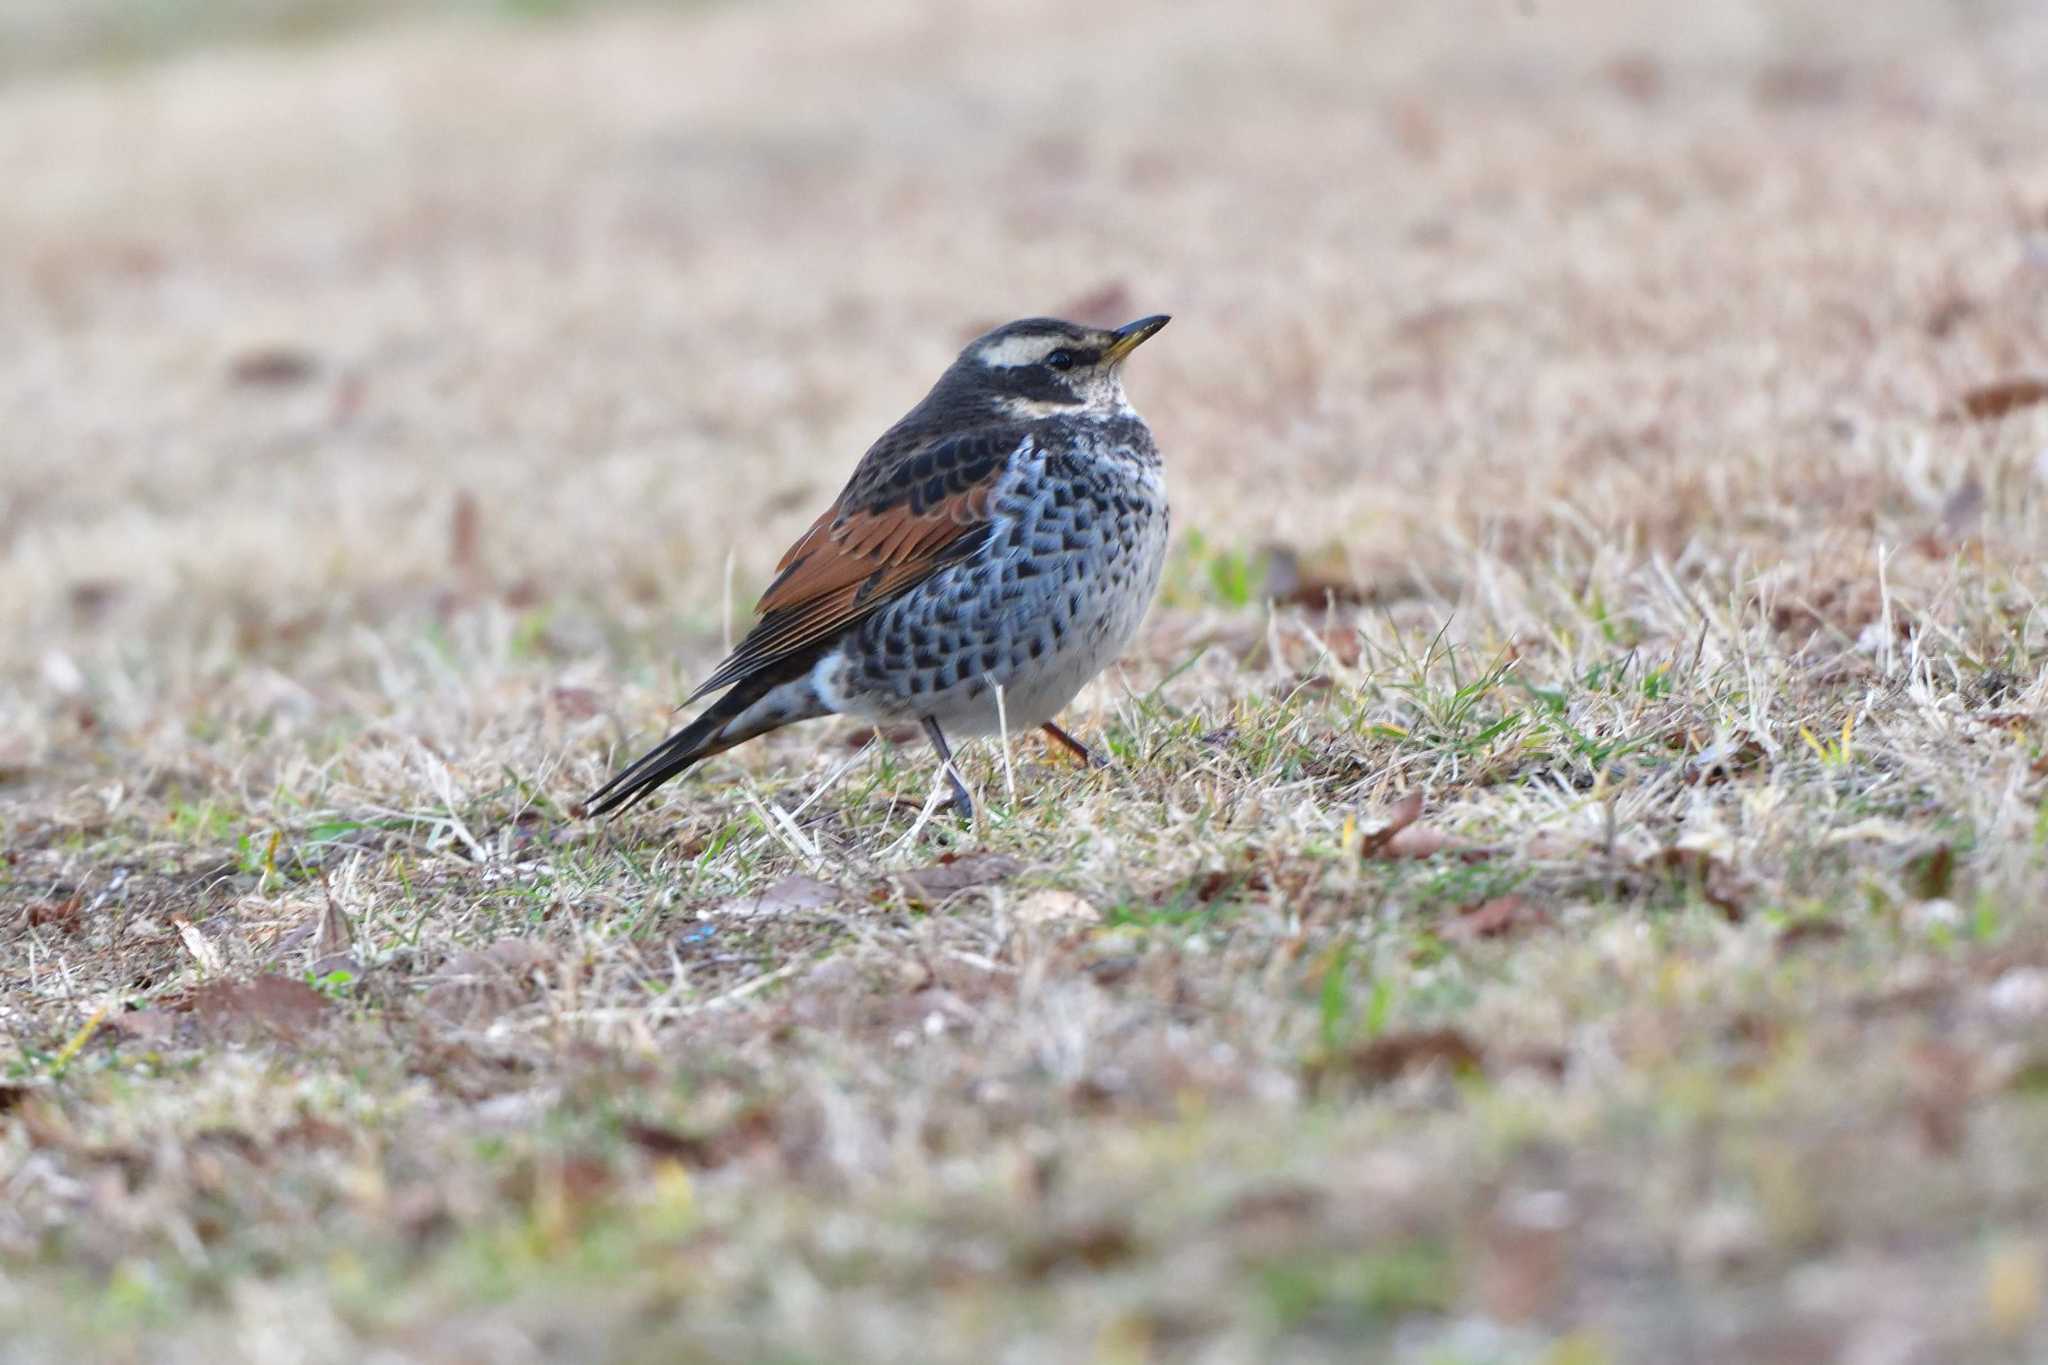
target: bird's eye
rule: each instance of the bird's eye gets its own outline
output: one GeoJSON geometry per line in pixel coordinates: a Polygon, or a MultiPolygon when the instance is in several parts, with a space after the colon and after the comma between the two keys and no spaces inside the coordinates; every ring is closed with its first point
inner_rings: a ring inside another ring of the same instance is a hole
{"type": "Polygon", "coordinates": [[[1045,363],[1051,368],[1058,371],[1065,371],[1070,369],[1075,362],[1072,353],[1064,349],[1056,349],[1048,354],[1045,359],[1045,363]]]}

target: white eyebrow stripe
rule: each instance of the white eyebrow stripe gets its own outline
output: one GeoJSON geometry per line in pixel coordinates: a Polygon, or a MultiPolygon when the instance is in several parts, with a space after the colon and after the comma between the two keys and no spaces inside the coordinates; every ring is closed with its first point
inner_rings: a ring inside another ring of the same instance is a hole
{"type": "Polygon", "coordinates": [[[1004,337],[984,344],[977,352],[978,359],[986,366],[1010,368],[1036,364],[1042,361],[1051,351],[1069,343],[1059,337],[1042,334],[1021,334],[1004,337]]]}

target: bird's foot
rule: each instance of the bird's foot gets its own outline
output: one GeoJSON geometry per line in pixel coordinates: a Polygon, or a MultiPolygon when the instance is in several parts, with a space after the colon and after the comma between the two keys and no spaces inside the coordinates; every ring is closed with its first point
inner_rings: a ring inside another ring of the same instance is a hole
{"type": "Polygon", "coordinates": [[[972,826],[975,819],[975,809],[971,796],[949,761],[944,768],[953,792],[948,804],[963,824],[972,826]]]}
{"type": "Polygon", "coordinates": [[[1089,748],[1052,722],[1046,722],[1040,727],[1048,739],[1071,754],[1085,767],[1102,769],[1110,766],[1108,760],[1092,753],[1089,748]]]}

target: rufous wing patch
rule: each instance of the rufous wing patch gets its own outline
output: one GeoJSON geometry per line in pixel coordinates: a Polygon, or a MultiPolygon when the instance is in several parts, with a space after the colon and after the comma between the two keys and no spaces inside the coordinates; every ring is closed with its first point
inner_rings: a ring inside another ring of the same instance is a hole
{"type": "Polygon", "coordinates": [[[874,510],[844,511],[836,507],[814,523],[783,557],[776,577],[756,606],[761,620],[692,697],[693,701],[824,640],[877,610],[957,557],[957,549],[987,522],[993,486],[982,482],[914,511],[909,501],[874,510]]]}

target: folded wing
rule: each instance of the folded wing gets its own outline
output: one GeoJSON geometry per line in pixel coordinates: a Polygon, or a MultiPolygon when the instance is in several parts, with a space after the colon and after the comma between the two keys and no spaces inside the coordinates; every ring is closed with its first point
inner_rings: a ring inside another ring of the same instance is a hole
{"type": "Polygon", "coordinates": [[[691,702],[821,647],[942,568],[974,553],[990,534],[990,501],[1011,457],[1028,437],[1023,428],[998,426],[927,438],[898,430],[872,447],[837,502],[782,556],[776,576],[756,607],[761,620],[690,698],[691,702]]]}

